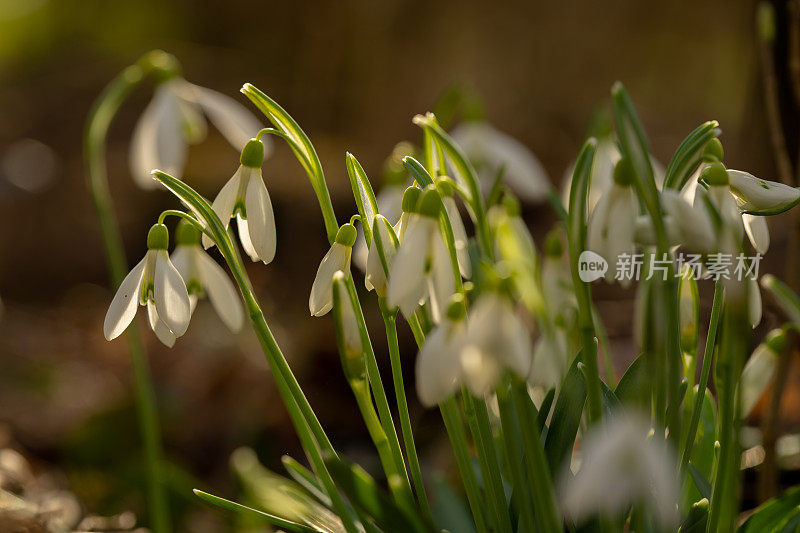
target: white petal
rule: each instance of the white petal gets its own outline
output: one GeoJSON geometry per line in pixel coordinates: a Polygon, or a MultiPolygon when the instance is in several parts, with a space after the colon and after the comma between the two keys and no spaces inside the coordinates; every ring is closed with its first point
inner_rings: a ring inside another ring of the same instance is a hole
{"type": "Polygon", "coordinates": [[[434,322],[438,323],[446,312],[449,301],[455,290],[455,284],[453,267],[448,249],[437,225],[430,241],[431,265],[432,271],[428,274],[429,292],[431,307],[431,312],[434,322]]]}
{"type": "Polygon", "coordinates": [[[178,100],[170,83],[157,86],[153,98],[144,111],[133,132],[129,162],[131,172],[138,185],[146,189],[153,189],[159,186],[152,178],[150,172],[157,168],[171,175],[178,177],[182,175],[186,159],[187,147],[183,134],[178,100]]]}
{"type": "Polygon", "coordinates": [[[148,300],[147,305],[148,322],[155,335],[162,343],[168,347],[173,347],[176,340],[175,335],[158,315],[156,308],[152,301],[148,300]]]}
{"type": "Polygon", "coordinates": [[[241,329],[244,319],[244,312],[239,294],[228,276],[222,267],[202,250],[195,247],[196,262],[202,277],[201,282],[205,289],[211,302],[221,319],[231,331],[237,332],[241,329]]]}
{"type": "Polygon", "coordinates": [[[338,243],[334,243],[323,258],[318,268],[312,287],[309,299],[309,309],[312,316],[321,316],[329,312],[333,306],[332,283],[334,274],[338,271],[342,271],[349,275],[349,256],[351,253],[350,248],[338,243]]]}
{"type": "MultiPolygon", "coordinates": [[[[249,140],[254,137],[263,127],[262,123],[246,108],[235,100],[217,91],[194,85],[193,93],[197,103],[202,107],[209,119],[235,149],[241,151],[249,140]]],[[[271,147],[271,140],[266,136],[263,140],[265,149],[265,157],[269,155],[271,147]]]]}
{"type": "Polygon", "coordinates": [[[745,231],[754,249],[762,255],[766,253],[769,247],[770,239],[768,225],[765,217],[747,214],[743,214],[742,219],[745,231]]]}
{"type": "Polygon", "coordinates": [[[769,348],[767,344],[762,343],[756,348],[744,367],[741,378],[741,401],[742,413],[746,416],[750,413],[757,403],[772,380],[775,372],[779,356],[776,352],[769,348]]]}
{"type": "Polygon", "coordinates": [[[144,258],[136,265],[124,279],[120,285],[108,309],[104,322],[104,334],[107,340],[112,340],[120,335],[128,326],[134,318],[139,301],[139,294],[144,273],[146,258],[144,258]]]}
{"type": "Polygon", "coordinates": [[[464,383],[474,396],[481,397],[489,393],[496,387],[502,376],[504,368],[500,361],[484,352],[480,347],[467,343],[460,353],[460,358],[464,383]]]}
{"type": "Polygon", "coordinates": [[[185,284],[178,271],[172,264],[166,251],[160,249],[157,253],[154,290],[155,306],[161,319],[177,337],[182,336],[188,327],[191,315],[189,298],[185,284]]]}
{"type": "Polygon", "coordinates": [[[173,265],[187,284],[193,279],[197,279],[197,274],[194,267],[192,254],[195,247],[191,245],[178,245],[170,256],[170,259],[173,265]]]}
{"type": "Polygon", "coordinates": [[[479,348],[484,355],[493,358],[522,377],[527,377],[530,371],[533,351],[527,329],[506,299],[495,293],[490,292],[482,295],[475,304],[470,314],[469,329],[469,343],[479,348]]]}
{"type": "Polygon", "coordinates": [[[446,322],[434,329],[426,339],[417,357],[415,372],[417,393],[421,403],[427,407],[432,407],[442,402],[454,393],[458,386],[461,375],[460,350],[464,332],[463,322],[454,324],[446,322]]]}
{"type": "MultiPolygon", "coordinates": [[[[212,208],[226,229],[229,226],[237,200],[238,193],[243,167],[239,166],[237,170],[219,192],[212,204],[212,208]]],[[[207,249],[214,244],[212,239],[204,233],[202,237],[203,248],[207,249]]]]}
{"type": "Polygon", "coordinates": [[[399,306],[402,311],[406,316],[410,316],[416,309],[420,300],[424,297],[426,292],[425,277],[425,266],[427,259],[428,243],[431,236],[431,232],[438,229],[436,221],[419,215],[413,215],[409,220],[408,228],[398,250],[390,269],[390,274],[388,284],[388,300],[391,307],[399,306]]]}
{"type": "Polygon", "coordinates": [[[800,190],[782,183],[760,179],[746,172],[735,170],[728,170],[728,174],[731,190],[736,196],[741,210],[753,212],[760,214],[777,214],[797,204],[800,199],[800,190]]]}
{"type": "MultiPolygon", "coordinates": [[[[608,214],[606,233],[604,234],[607,257],[605,257],[609,264],[605,279],[610,282],[614,280],[616,275],[618,259],[624,254],[635,254],[634,236],[638,206],[635,193],[631,187],[621,188],[614,185],[611,191],[616,190],[618,195],[608,214]]],[[[620,282],[624,286],[630,283],[630,280],[626,279],[620,282]]]]}
{"type": "Polygon", "coordinates": [[[252,261],[256,262],[261,261],[252,243],[248,224],[246,219],[243,219],[237,212],[237,224],[239,237],[243,248],[252,261]]]}
{"type": "Polygon", "coordinates": [[[713,225],[707,210],[700,206],[694,206],[687,201],[684,196],[672,189],[667,189],[661,193],[661,200],[664,210],[672,219],[679,229],[678,240],[673,244],[683,244],[695,250],[702,252],[709,252],[713,250],[716,243],[713,225]]]}
{"type": "Polygon", "coordinates": [[[566,371],[567,360],[565,342],[562,345],[563,337],[557,337],[549,335],[543,335],[537,342],[533,352],[533,359],[528,377],[528,382],[533,385],[539,385],[547,389],[558,386],[562,378],[566,371]]]}
{"type": "Polygon", "coordinates": [[[748,278],[748,313],[751,326],[754,328],[761,322],[762,316],[762,302],[759,284],[757,280],[753,278],[748,278]]]}
{"type": "Polygon", "coordinates": [[[443,203],[451,225],[454,237],[454,242],[457,254],[460,272],[463,277],[469,279],[471,276],[471,264],[468,247],[468,237],[462,219],[455,201],[453,197],[443,197],[443,203]]]}
{"type": "Polygon", "coordinates": [[[551,187],[549,178],[543,166],[529,148],[513,137],[500,131],[484,121],[469,121],[461,124],[453,130],[452,137],[464,150],[468,158],[478,169],[483,188],[489,190],[502,167],[504,181],[521,199],[533,202],[543,201],[551,187]]]}
{"type": "Polygon", "coordinates": [[[247,216],[247,224],[251,243],[259,258],[265,264],[269,264],[274,258],[276,250],[276,227],[273,210],[268,192],[261,175],[261,169],[251,169],[251,172],[245,195],[245,204],[247,216]]]}

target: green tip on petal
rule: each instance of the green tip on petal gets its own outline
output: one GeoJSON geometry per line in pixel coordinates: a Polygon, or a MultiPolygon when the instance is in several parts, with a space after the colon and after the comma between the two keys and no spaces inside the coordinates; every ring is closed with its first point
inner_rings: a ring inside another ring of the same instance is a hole
{"type": "Polygon", "coordinates": [[[416,207],[420,197],[421,191],[418,187],[414,186],[409,186],[404,192],[402,199],[402,211],[406,213],[412,213],[416,211],[416,207]]]}
{"type": "Polygon", "coordinates": [[[178,225],[176,230],[175,239],[177,245],[199,245],[201,242],[201,232],[191,223],[185,220],[181,220],[178,225]]]}
{"type": "Polygon", "coordinates": [[[544,252],[546,256],[557,258],[563,255],[564,248],[558,229],[553,229],[547,235],[544,246],[544,252]]]}
{"type": "Polygon", "coordinates": [[[163,224],[154,224],[148,232],[147,241],[147,246],[149,250],[167,250],[169,243],[169,235],[167,227],[163,224]]]}
{"type": "Polygon", "coordinates": [[[182,73],[181,67],[179,62],[175,56],[162,50],[153,50],[144,56],[141,61],[150,67],[154,81],[157,83],[163,83],[181,75],[182,73]]]}
{"type": "Polygon", "coordinates": [[[418,201],[417,210],[421,215],[434,218],[438,218],[439,215],[443,206],[441,197],[435,187],[436,186],[428,186],[418,201]]]}
{"type": "Polygon", "coordinates": [[[240,160],[242,165],[253,168],[260,168],[263,162],[264,154],[263,145],[261,141],[254,138],[248,141],[241,153],[240,160]]]}
{"type": "Polygon", "coordinates": [[[355,244],[357,233],[355,226],[349,223],[347,223],[342,225],[339,229],[335,238],[335,242],[344,246],[351,247],[355,244]]]}
{"type": "Polygon", "coordinates": [[[624,187],[631,186],[634,180],[634,171],[633,166],[629,158],[623,156],[617,163],[614,169],[613,178],[616,184],[624,187]]]}
{"type": "Polygon", "coordinates": [[[778,354],[782,353],[786,349],[787,343],[787,335],[785,329],[775,329],[768,334],[764,342],[764,344],[770,348],[774,352],[778,354]]]}
{"type": "Polygon", "coordinates": [[[724,152],[722,144],[718,138],[714,138],[707,142],[703,150],[702,159],[707,162],[711,163],[716,162],[723,162],[724,152]]]}
{"type": "Polygon", "coordinates": [[[460,293],[456,293],[451,297],[446,313],[449,320],[454,321],[462,320],[466,314],[466,308],[464,295],[460,293]]]}
{"type": "Polygon", "coordinates": [[[701,172],[700,179],[706,182],[710,186],[725,186],[729,184],[729,179],[727,171],[724,165],[718,162],[712,163],[701,172]]]}

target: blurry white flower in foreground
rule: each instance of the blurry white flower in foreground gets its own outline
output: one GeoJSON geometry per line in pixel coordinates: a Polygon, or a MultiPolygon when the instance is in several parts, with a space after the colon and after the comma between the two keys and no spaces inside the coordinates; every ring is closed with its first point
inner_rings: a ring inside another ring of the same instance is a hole
{"type": "Polygon", "coordinates": [[[206,116],[236,150],[242,150],[247,142],[264,126],[244,107],[233,99],[221,93],[192,84],[177,76],[159,83],[155,90],[153,98],[144,111],[135,128],[130,149],[129,161],[131,173],[138,184],[145,189],[156,188],[156,183],[151,179],[150,170],[158,168],[171,175],[179,176],[183,174],[189,144],[196,144],[204,139],[207,131],[206,116]]]}
{"type": "MultiPolygon", "coordinates": [[[[266,265],[274,259],[277,241],[274,214],[270,198],[262,176],[261,165],[263,161],[263,148],[260,140],[252,139],[245,145],[240,158],[241,163],[236,172],[220,191],[211,206],[227,229],[231,218],[236,217],[239,237],[244,250],[253,261],[261,261],[266,265]]],[[[214,244],[212,239],[204,234],[202,238],[203,247],[207,249],[214,244]]]]}
{"type": "Polygon", "coordinates": [[[466,334],[466,321],[464,317],[465,310],[463,299],[452,303],[445,317],[440,324],[431,331],[420,350],[416,360],[416,389],[420,402],[426,407],[432,407],[442,402],[456,392],[461,380],[461,355],[464,345],[466,334]]]}
{"type": "Polygon", "coordinates": [[[135,316],[138,305],[147,306],[149,324],[161,342],[170,347],[174,344],[176,338],[182,336],[188,328],[191,314],[188,292],[181,275],[171,262],[167,250],[169,238],[167,228],[162,224],[156,224],[149,231],[147,241],[148,251],[143,258],[124,279],[110,305],[104,321],[104,334],[107,340],[112,340],[120,335],[129,325],[135,316]]]}
{"type": "Polygon", "coordinates": [[[437,324],[441,319],[444,307],[455,290],[454,274],[450,257],[439,225],[439,215],[443,207],[439,193],[432,188],[425,191],[420,199],[416,211],[409,216],[407,228],[399,246],[390,270],[388,285],[388,300],[391,307],[399,306],[401,310],[406,316],[410,316],[421,302],[429,300],[432,318],[437,324]]]}
{"type": "Polygon", "coordinates": [[[786,332],[780,328],[770,332],[762,343],[757,346],[748,360],[743,370],[740,383],[741,411],[743,416],[747,416],[753,409],[773,379],[780,355],[786,348],[787,343],[786,332]]]}
{"type": "Polygon", "coordinates": [[[333,243],[321,262],[312,285],[309,301],[309,309],[312,316],[322,316],[329,312],[333,306],[333,296],[332,287],[334,275],[339,271],[343,272],[345,276],[349,276],[352,250],[357,234],[355,227],[347,222],[340,227],[333,243]]]}
{"type": "Polygon", "coordinates": [[[200,245],[201,235],[199,231],[188,222],[182,221],[176,231],[176,241],[177,245],[171,256],[171,261],[182,277],[187,287],[192,312],[199,297],[207,296],[221,319],[231,331],[237,332],[241,329],[244,319],[244,313],[239,295],[232,282],[222,267],[207,254],[200,245]]]}
{"type": "MultiPolygon", "coordinates": [[[[635,253],[634,235],[636,227],[636,218],[639,210],[639,206],[635,192],[631,186],[632,170],[625,160],[620,160],[614,172],[614,181],[601,197],[588,222],[587,235],[587,248],[603,257],[608,263],[608,269],[605,274],[606,281],[612,282],[616,277],[618,260],[623,254],[631,255],[635,253]]],[[[622,284],[629,284],[631,280],[622,280],[622,284]]]]}
{"type": "Polygon", "coordinates": [[[677,480],[675,457],[664,440],[650,435],[650,425],[644,418],[632,413],[620,413],[600,425],[594,426],[583,439],[580,452],[582,459],[578,472],[573,476],[569,468],[564,469],[560,482],[561,507],[566,516],[578,523],[598,514],[619,515],[626,512],[631,504],[646,504],[663,529],[668,529],[676,524],[678,517],[679,486],[677,480]]]}
{"type": "Polygon", "coordinates": [[[489,190],[502,170],[503,182],[511,188],[523,201],[540,202],[545,200],[548,192],[552,186],[545,170],[532,151],[519,141],[509,135],[498,130],[485,121],[468,121],[460,124],[452,130],[451,135],[453,139],[464,151],[469,160],[477,170],[484,190],[489,190]]]}

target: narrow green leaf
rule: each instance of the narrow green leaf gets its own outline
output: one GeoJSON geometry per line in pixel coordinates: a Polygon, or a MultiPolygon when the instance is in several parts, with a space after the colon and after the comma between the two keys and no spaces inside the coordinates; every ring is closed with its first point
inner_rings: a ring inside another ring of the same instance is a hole
{"type": "Polygon", "coordinates": [[[690,463],[688,466],[688,470],[696,486],[703,498],[709,499],[711,498],[712,488],[710,481],[705,476],[696,466],[690,463]]]}
{"type": "Polygon", "coordinates": [[[738,533],[761,533],[770,532],[797,511],[797,507],[800,506],[800,486],[796,486],[777,498],[771,499],[759,506],[756,510],[738,530],[738,533]]]}
{"type": "Polygon", "coordinates": [[[561,385],[558,399],[556,401],[545,441],[545,452],[553,479],[556,479],[564,463],[571,455],[586,400],[586,387],[583,375],[578,366],[583,356],[579,353],[574,360],[567,373],[561,385]]]}
{"type": "Polygon", "coordinates": [[[537,420],[540,432],[545,429],[547,419],[554,401],[556,389],[552,387],[547,393],[544,398],[539,408],[538,416],[538,420],[537,420]]]}
{"type": "Polygon", "coordinates": [[[193,489],[194,494],[206,502],[217,507],[230,511],[239,512],[253,513],[259,516],[269,523],[275,526],[289,531],[301,533],[316,532],[317,530],[311,528],[247,506],[205,492],[197,489],[193,489]]]}
{"type": "Polygon", "coordinates": [[[718,127],[718,121],[707,121],[696,128],[684,139],[675,152],[668,165],[665,177],[664,188],[673,188],[677,190],[681,190],[701,160],[702,154],[706,144],[712,139],[718,137],[721,132],[718,127]]]}
{"type": "Polygon", "coordinates": [[[330,507],[331,503],[330,499],[322,487],[314,474],[290,456],[284,455],[281,459],[285,469],[292,479],[293,479],[326,506],[330,507]]]}
{"type": "Polygon", "coordinates": [[[426,532],[427,530],[418,516],[409,515],[396,505],[392,501],[378,486],[374,479],[358,465],[331,454],[326,454],[324,461],[337,485],[345,494],[353,505],[371,517],[380,528],[388,533],[426,532]]]}
{"type": "Polygon", "coordinates": [[[629,406],[640,405],[647,402],[650,391],[650,380],[647,374],[647,364],[645,354],[641,354],[630,365],[618,383],[615,392],[616,396],[623,405],[629,406]]]}
{"type": "Polygon", "coordinates": [[[412,156],[405,156],[402,161],[404,166],[416,181],[420,188],[424,189],[425,187],[434,183],[432,178],[423,165],[412,156]]]}
{"type": "Polygon", "coordinates": [[[372,239],[372,229],[375,217],[378,212],[377,202],[372,187],[368,178],[362,167],[355,157],[351,153],[347,152],[346,157],[346,165],[348,174],[358,210],[362,218],[362,226],[367,245],[371,245],[372,239]]]}

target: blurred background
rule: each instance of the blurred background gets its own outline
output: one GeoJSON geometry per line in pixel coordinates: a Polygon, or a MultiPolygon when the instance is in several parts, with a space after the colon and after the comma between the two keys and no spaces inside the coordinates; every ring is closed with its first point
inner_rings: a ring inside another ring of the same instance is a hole
{"type": "MultiPolygon", "coordinates": [[[[54,489],[70,489],[84,512],[115,514],[130,510],[143,517],[143,473],[126,343],[103,339],[101,324],[112,295],[95,214],[86,190],[80,139],[90,105],[108,81],[147,50],[161,48],[179,57],[186,80],[230,95],[257,112],[237,90],[249,81],[278,101],[302,126],[319,152],[340,222],[356,211],[343,162],[346,149],[356,154],[378,189],[386,159],[400,140],[420,141],[412,116],[432,109],[457,84],[478,96],[487,121],[526,144],[538,157],[557,188],[616,80],[623,81],[637,104],[656,158],[665,164],[683,137],[704,120],[720,121],[728,166],[778,180],[769,144],[752,2],[700,1],[690,4],[625,0],[561,2],[397,1],[338,0],[305,2],[204,2],[149,0],[0,0],[0,299],[0,445],[23,456],[0,456],[0,465],[24,459],[32,477],[54,489]]],[[[252,331],[232,336],[206,303],[201,303],[185,336],[170,350],[145,331],[163,430],[178,531],[227,531],[230,518],[203,506],[191,496],[191,487],[209,488],[225,496],[237,495],[228,457],[240,446],[252,446],[266,465],[280,472],[280,455],[303,456],[252,331]]],[[[263,166],[278,224],[278,256],[268,267],[252,264],[248,268],[276,336],[318,414],[339,449],[368,468],[376,461],[340,366],[331,318],[310,318],[307,299],[316,268],[327,247],[321,216],[308,181],[290,151],[280,144],[263,166]]],[[[130,264],[144,253],[146,231],[161,211],[177,204],[167,192],[144,192],[133,183],[127,165],[132,128],[153,93],[149,83],[131,95],[110,129],[107,158],[112,192],[130,264]]],[[[207,140],[191,149],[184,179],[211,198],[238,166],[238,155],[212,127],[207,140]]],[[[630,332],[633,293],[598,285],[596,291],[621,371],[634,356],[630,332]]],[[[451,461],[438,412],[423,410],[409,394],[424,471],[447,477],[451,461]]],[[[549,205],[525,205],[525,215],[539,241],[556,220],[549,205]]],[[[772,221],[773,245],[762,271],[781,274],[786,238],[779,221],[772,221]]],[[[378,352],[386,350],[374,298],[363,298],[378,352]]],[[[402,326],[406,375],[412,386],[415,349],[402,326]]],[[[795,143],[796,112],[785,119],[790,143],[795,143]]],[[[701,285],[707,315],[709,288],[701,285]]],[[[787,414],[786,427],[797,423],[787,414]]]]}

